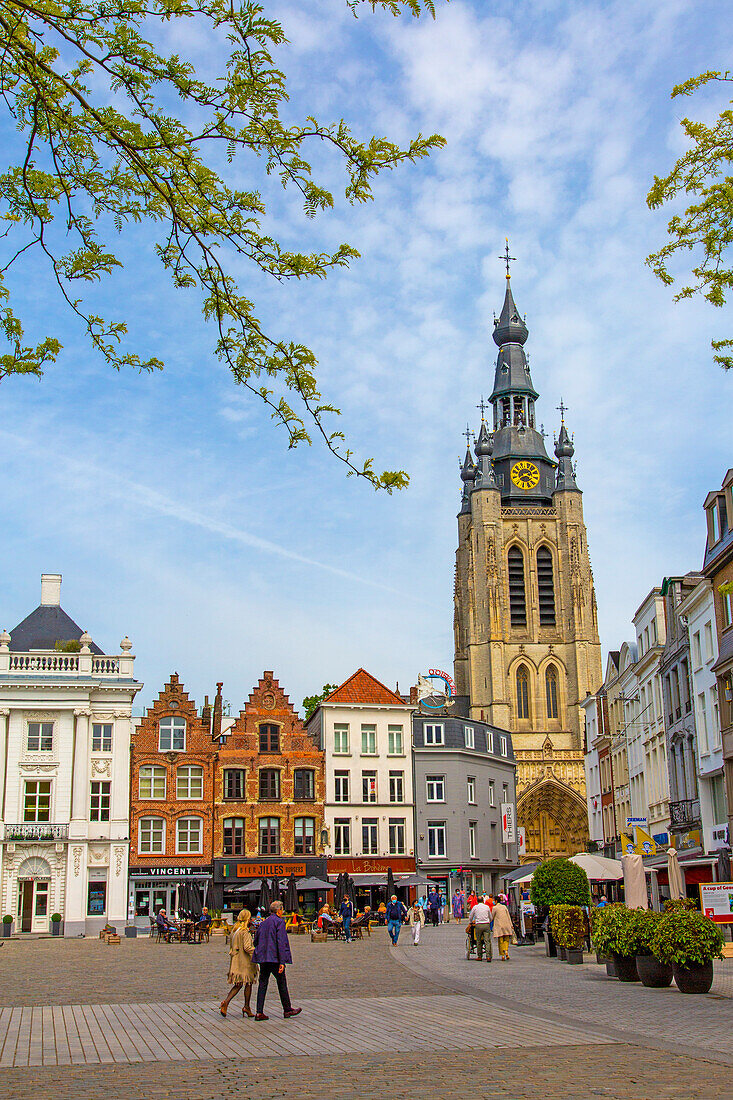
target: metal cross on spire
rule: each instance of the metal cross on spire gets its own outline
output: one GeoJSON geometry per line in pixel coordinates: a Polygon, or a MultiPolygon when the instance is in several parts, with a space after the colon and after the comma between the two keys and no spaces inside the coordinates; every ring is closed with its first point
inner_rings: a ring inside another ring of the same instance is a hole
{"type": "Polygon", "coordinates": [[[467,447],[471,448],[470,447],[470,443],[471,433],[470,427],[467,423],[467,427],[466,430],[463,434],[466,436],[467,442],[467,447]]]}
{"type": "Polygon", "coordinates": [[[480,402],[476,407],[481,411],[481,415],[482,423],[485,419],[484,413],[487,407],[486,403],[485,403],[482,395],[480,402]]]}
{"type": "Polygon", "coordinates": [[[516,257],[511,256],[509,252],[508,238],[504,238],[506,242],[504,251],[498,258],[504,262],[506,267],[506,277],[508,281],[510,278],[510,262],[515,261],[516,257]]]}
{"type": "Polygon", "coordinates": [[[558,412],[559,410],[561,414],[561,423],[564,424],[564,412],[568,411],[561,397],[560,405],[556,407],[558,412]]]}

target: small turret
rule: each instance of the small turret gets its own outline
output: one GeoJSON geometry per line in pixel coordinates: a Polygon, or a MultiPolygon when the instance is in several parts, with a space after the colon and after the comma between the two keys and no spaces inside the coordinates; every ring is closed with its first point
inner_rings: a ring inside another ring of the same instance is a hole
{"type": "Polygon", "coordinates": [[[461,513],[466,512],[470,512],[470,494],[473,488],[477,473],[477,469],[469,446],[467,449],[465,458],[460,470],[460,475],[463,482],[463,489],[461,507],[461,513]]]}
{"type": "Polygon", "coordinates": [[[472,491],[487,489],[498,489],[494,473],[491,457],[493,450],[493,435],[489,433],[485,420],[482,419],[479,435],[474,448],[477,459],[477,472],[472,491]]]}
{"type": "Polygon", "coordinates": [[[572,461],[574,454],[574,445],[567,431],[564,421],[565,406],[561,400],[559,408],[561,415],[561,428],[555,443],[554,453],[558,461],[556,481],[556,491],[569,490],[579,491],[575,479],[575,474],[572,461]]]}

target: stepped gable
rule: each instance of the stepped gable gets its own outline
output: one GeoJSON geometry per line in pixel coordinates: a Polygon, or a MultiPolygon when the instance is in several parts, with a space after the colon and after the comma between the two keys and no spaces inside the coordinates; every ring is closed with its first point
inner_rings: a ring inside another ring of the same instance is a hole
{"type": "Polygon", "coordinates": [[[272,671],[265,671],[255,687],[250,693],[246,703],[226,735],[228,746],[259,752],[255,740],[259,724],[270,721],[281,726],[291,751],[312,751],[314,740],[305,728],[300,717],[272,671]]]}
{"type": "Polygon", "coordinates": [[[360,668],[324,700],[324,703],[339,703],[351,705],[375,705],[392,706],[396,705],[405,706],[404,700],[398,694],[387,687],[364,669],[360,668]]]}
{"type": "Polygon", "coordinates": [[[195,700],[191,700],[188,694],[180,683],[178,673],[174,672],[163,689],[146,712],[144,721],[148,719],[155,719],[175,713],[190,719],[198,718],[198,713],[195,700]]]}

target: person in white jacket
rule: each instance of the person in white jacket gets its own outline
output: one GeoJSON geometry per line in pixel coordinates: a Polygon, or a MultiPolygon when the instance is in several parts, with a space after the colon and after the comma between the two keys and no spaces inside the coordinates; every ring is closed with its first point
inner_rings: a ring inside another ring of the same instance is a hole
{"type": "Polygon", "coordinates": [[[425,922],[425,917],[423,908],[415,901],[408,910],[407,915],[407,921],[411,928],[413,939],[413,945],[418,945],[420,941],[420,935],[421,929],[425,922]]]}

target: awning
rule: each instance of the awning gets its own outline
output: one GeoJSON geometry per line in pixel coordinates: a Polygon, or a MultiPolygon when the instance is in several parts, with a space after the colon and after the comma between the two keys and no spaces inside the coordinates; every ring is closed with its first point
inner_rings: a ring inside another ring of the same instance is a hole
{"type": "Polygon", "coordinates": [[[535,869],[539,866],[539,861],[524,864],[516,868],[501,877],[507,885],[512,885],[523,879],[529,874],[533,873],[535,869]]]}
{"type": "Polygon", "coordinates": [[[624,876],[621,861],[591,853],[579,853],[569,858],[571,862],[582,868],[586,873],[589,880],[594,881],[620,881],[624,876]]]}
{"type": "Polygon", "coordinates": [[[363,873],[361,874],[349,874],[350,881],[353,881],[355,886],[387,886],[387,878],[386,874],[381,875],[372,873],[363,873]]]}

